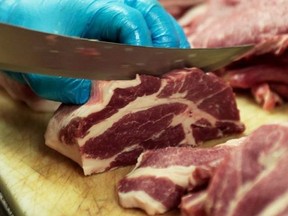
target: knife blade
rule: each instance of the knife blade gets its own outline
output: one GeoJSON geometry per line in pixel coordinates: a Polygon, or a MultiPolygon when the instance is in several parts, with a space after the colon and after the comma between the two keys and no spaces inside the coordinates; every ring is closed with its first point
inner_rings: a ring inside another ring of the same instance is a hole
{"type": "Polygon", "coordinates": [[[222,67],[232,62],[254,47],[252,45],[248,45],[236,47],[205,49],[188,49],[166,48],[144,47],[79,38],[64,36],[42,32],[0,23],[0,69],[28,73],[33,73],[49,75],[100,80],[122,80],[135,78],[135,74],[146,74],[159,76],[173,69],[188,67],[197,67],[207,71],[211,71],[222,67]]]}

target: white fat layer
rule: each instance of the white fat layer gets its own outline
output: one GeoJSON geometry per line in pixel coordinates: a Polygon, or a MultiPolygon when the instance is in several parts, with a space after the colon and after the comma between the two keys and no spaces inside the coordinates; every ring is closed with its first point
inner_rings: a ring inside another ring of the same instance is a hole
{"type": "Polygon", "coordinates": [[[143,176],[150,176],[161,177],[166,178],[170,180],[175,184],[185,188],[188,186],[189,178],[191,174],[195,169],[195,166],[187,166],[189,167],[181,166],[169,166],[171,167],[163,168],[154,168],[148,167],[135,169],[135,170],[127,175],[128,178],[135,178],[143,176]]]}
{"type": "MultiPolygon", "coordinates": [[[[116,122],[118,121],[124,116],[135,113],[137,112],[146,110],[151,107],[176,102],[180,102],[180,100],[179,99],[175,99],[175,101],[174,101],[170,99],[169,100],[165,99],[156,99],[155,95],[151,96],[148,96],[144,98],[140,98],[131,103],[120,110],[112,116],[111,117],[104,120],[93,126],[89,129],[89,134],[86,136],[80,141],[79,139],[79,144],[80,146],[84,144],[88,140],[93,137],[96,137],[102,134],[116,122]],[[142,105],[145,104],[145,106],[142,105]]],[[[178,120],[175,121],[179,122],[181,118],[182,120],[187,116],[184,114],[180,115],[182,116],[178,116],[178,120]]],[[[192,103],[184,100],[180,103],[184,103],[188,105],[192,103]]],[[[193,120],[192,118],[191,121],[193,121],[197,120],[196,116],[193,120]]],[[[127,131],[128,135],[131,131],[127,131]]],[[[166,116],[162,116],[163,119],[166,116]]]]}
{"type": "Polygon", "coordinates": [[[231,139],[225,142],[226,143],[219,144],[217,145],[218,147],[225,146],[237,147],[243,144],[244,142],[247,138],[248,137],[243,136],[245,137],[231,139]]]}
{"type": "Polygon", "coordinates": [[[266,207],[260,214],[259,212],[259,216],[275,215],[279,215],[286,209],[287,209],[288,196],[288,192],[286,190],[286,193],[285,193],[280,196],[279,196],[275,199],[267,206],[266,207]]]}
{"type": "Polygon", "coordinates": [[[128,80],[124,82],[116,80],[117,81],[103,81],[97,82],[96,89],[95,87],[96,94],[100,97],[98,98],[97,99],[98,103],[91,103],[90,105],[89,101],[85,106],[81,106],[77,109],[70,113],[62,119],[61,123],[60,121],[61,127],[59,128],[65,127],[74,117],[78,117],[82,118],[86,117],[92,113],[94,113],[100,111],[107,106],[111,99],[114,94],[114,90],[118,88],[127,88],[139,85],[141,82],[139,75],[138,77],[137,75],[136,79],[132,80],[128,80]],[[97,91],[101,91],[102,92],[97,92],[97,91]],[[105,97],[102,96],[105,95],[105,97]]]}
{"type": "Polygon", "coordinates": [[[153,198],[143,191],[130,191],[132,192],[122,193],[118,193],[119,197],[119,201],[121,205],[122,206],[126,208],[140,208],[146,211],[147,214],[150,215],[161,214],[167,211],[167,208],[161,203],[153,198]]]}
{"type": "Polygon", "coordinates": [[[189,209],[194,206],[198,206],[196,205],[203,203],[205,200],[207,196],[207,192],[204,192],[197,194],[197,196],[194,195],[193,198],[187,197],[189,200],[189,202],[185,202],[185,206],[182,206],[186,209],[189,209]]]}
{"type": "Polygon", "coordinates": [[[193,20],[199,16],[203,14],[207,11],[207,4],[201,4],[201,5],[194,7],[185,13],[184,16],[181,17],[178,21],[178,22],[181,26],[185,26],[190,24],[191,22],[191,20],[193,20]]]}
{"type": "Polygon", "coordinates": [[[128,80],[124,82],[116,80],[117,81],[108,81],[106,82],[102,81],[97,83],[99,83],[98,88],[94,90],[97,91],[102,91],[98,94],[101,94],[101,98],[96,99],[101,100],[101,104],[100,102],[96,103],[86,104],[89,106],[84,106],[77,109],[76,114],[77,117],[87,117],[89,114],[94,113],[100,111],[107,106],[111,99],[114,94],[115,89],[121,88],[125,89],[126,88],[133,87],[138,85],[141,83],[140,78],[138,75],[135,80],[128,80]],[[102,96],[105,95],[105,97],[102,96]]]}
{"type": "Polygon", "coordinates": [[[275,151],[270,152],[269,154],[261,155],[259,158],[259,163],[265,167],[266,167],[266,169],[270,167],[272,167],[273,168],[277,162],[278,162],[279,158],[283,157],[284,154],[287,154],[287,149],[282,149],[284,148],[280,149],[279,149],[275,151]]]}
{"type": "MultiPolygon", "coordinates": [[[[83,163],[82,167],[85,175],[89,175],[93,173],[97,173],[105,171],[107,167],[110,167],[110,164],[120,155],[126,152],[132,151],[138,147],[137,145],[133,145],[135,146],[131,146],[127,147],[117,154],[116,154],[111,157],[106,159],[92,158],[87,158],[86,155],[82,155],[82,163],[83,163]]],[[[79,152],[78,150],[78,154],[79,156],[79,152]]]]}
{"type": "Polygon", "coordinates": [[[82,162],[83,160],[83,164],[82,166],[84,173],[84,175],[89,175],[93,173],[97,173],[105,171],[106,168],[110,166],[111,162],[115,161],[116,155],[107,159],[100,159],[88,158],[83,155],[82,162]]]}
{"type": "MultiPolygon", "coordinates": [[[[283,143],[283,140],[285,140],[284,135],[283,133],[277,133],[277,140],[274,140],[272,148],[270,149],[268,153],[265,153],[261,154],[258,161],[262,165],[267,169],[267,168],[272,167],[272,169],[275,165],[275,163],[278,163],[279,159],[285,154],[287,153],[287,148],[284,147],[282,143],[283,143]]],[[[273,138],[274,133],[270,133],[269,135],[268,133],[267,139],[271,139],[270,135],[273,138]]]]}

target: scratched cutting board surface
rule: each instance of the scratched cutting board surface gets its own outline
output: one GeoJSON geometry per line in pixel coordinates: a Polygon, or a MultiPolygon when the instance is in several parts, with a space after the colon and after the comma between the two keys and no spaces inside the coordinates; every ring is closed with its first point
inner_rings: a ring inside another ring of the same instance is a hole
{"type": "MultiPolygon", "coordinates": [[[[4,92],[0,91],[0,185],[1,191],[7,200],[15,215],[40,216],[51,215],[56,216],[61,215],[65,216],[76,215],[130,216],[147,215],[139,210],[126,210],[121,208],[118,204],[117,196],[115,188],[117,182],[130,171],[132,167],[123,168],[101,174],[85,177],[77,164],[45,146],[43,136],[46,126],[51,114],[36,113],[30,110],[25,106],[10,99],[4,92]]],[[[243,95],[237,95],[237,101],[241,116],[242,122],[246,124],[246,129],[245,133],[248,134],[262,124],[268,123],[288,121],[288,104],[276,109],[272,112],[266,112],[256,105],[252,99],[243,95]]],[[[175,211],[164,214],[169,216],[180,215],[179,211],[175,211]]],[[[221,142],[225,139],[215,141],[206,143],[205,146],[221,142]]]]}

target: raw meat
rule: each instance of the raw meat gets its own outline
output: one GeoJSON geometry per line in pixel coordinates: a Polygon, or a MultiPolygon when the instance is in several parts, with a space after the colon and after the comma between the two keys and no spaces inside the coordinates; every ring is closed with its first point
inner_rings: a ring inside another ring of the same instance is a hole
{"type": "Polygon", "coordinates": [[[50,121],[45,136],[46,144],[75,161],[82,167],[85,175],[101,172],[123,166],[135,164],[140,153],[146,149],[154,149],[188,144],[195,147],[204,141],[242,132],[245,128],[239,120],[239,113],[231,87],[211,73],[206,74],[195,68],[189,69],[172,71],[161,78],[143,75],[139,76],[134,80],[124,81],[95,81],[90,100],[82,106],[74,106],[62,105],[56,112],[54,116],[50,121]]]}
{"type": "Polygon", "coordinates": [[[221,165],[215,174],[208,190],[208,197],[206,203],[209,215],[247,215],[288,215],[288,201],[287,197],[288,191],[288,156],[288,125],[267,125],[260,128],[247,138],[240,150],[232,153],[221,165]],[[220,198],[218,194],[222,194],[220,198]],[[230,180],[232,176],[233,181],[230,180]]]}
{"type": "Polygon", "coordinates": [[[170,147],[162,149],[147,151],[141,154],[137,164],[133,171],[120,181],[118,185],[118,192],[120,204],[124,207],[129,208],[140,208],[146,211],[147,214],[151,215],[163,213],[177,207],[179,204],[182,196],[186,193],[187,189],[192,191],[207,185],[215,170],[219,165],[225,155],[229,153],[242,143],[244,139],[236,139],[215,147],[206,149],[204,148],[178,147],[170,147]],[[188,188],[188,182],[190,183],[188,188]]]}
{"type": "Polygon", "coordinates": [[[168,12],[176,18],[178,18],[182,16],[185,12],[187,10],[191,8],[191,6],[193,6],[205,1],[207,0],[176,0],[178,1],[172,0],[159,0],[159,1],[165,8],[168,12]]]}
{"type": "Polygon", "coordinates": [[[205,190],[204,190],[194,193],[189,193],[189,194],[182,197],[181,200],[181,207],[180,205],[181,211],[181,215],[184,216],[207,216],[205,210],[205,201],[207,198],[207,191],[205,190]]]}
{"type": "Polygon", "coordinates": [[[255,85],[252,88],[252,94],[253,94],[255,99],[259,104],[263,104],[262,107],[266,110],[270,110],[274,108],[275,104],[283,104],[283,100],[281,99],[279,95],[273,92],[270,87],[267,83],[263,83],[265,84],[255,85]]]}
{"type": "Polygon", "coordinates": [[[60,105],[60,103],[43,99],[37,96],[27,85],[23,84],[20,83],[10,78],[0,71],[0,89],[2,88],[15,100],[23,102],[27,105],[32,109],[36,111],[43,112],[52,112],[56,110],[60,105]]]}
{"type": "Polygon", "coordinates": [[[199,15],[196,23],[192,21],[184,27],[189,28],[189,40],[193,47],[221,47],[245,44],[256,44],[261,43],[266,40],[278,36],[287,35],[288,31],[288,17],[287,13],[288,7],[286,0],[210,0],[207,9],[202,15],[199,15]],[[223,22],[224,19],[228,22],[223,22]]]}
{"type": "Polygon", "coordinates": [[[288,124],[272,124],[263,126],[258,129],[248,136],[237,150],[227,154],[218,167],[210,182],[208,189],[202,191],[198,193],[188,195],[182,199],[181,207],[183,215],[198,215],[194,212],[202,213],[200,215],[214,216],[243,215],[248,216],[261,215],[266,216],[275,215],[288,215],[288,186],[288,141],[288,124]]]}
{"type": "Polygon", "coordinates": [[[179,23],[183,26],[188,37],[192,47],[222,47],[246,44],[254,44],[257,46],[253,53],[245,57],[235,64],[223,69],[221,75],[226,74],[225,79],[231,83],[232,87],[236,88],[254,89],[264,84],[281,86],[281,90],[270,87],[270,91],[266,91],[268,95],[264,95],[260,101],[258,97],[259,103],[263,104],[263,108],[269,110],[273,109],[279,102],[278,97],[282,100],[287,100],[287,96],[282,96],[287,94],[287,77],[288,53],[287,49],[288,45],[288,5],[286,0],[211,0],[207,3],[193,8],[179,19],[179,23]],[[271,78],[271,74],[277,74],[271,78]],[[253,79],[253,83],[247,81],[253,79]],[[284,81],[281,77],[285,77],[284,81]],[[267,79],[260,79],[263,77],[267,79]]]}
{"type": "Polygon", "coordinates": [[[238,62],[236,62],[222,70],[218,75],[222,76],[226,80],[236,89],[240,88],[243,89],[250,89],[256,100],[260,104],[262,104],[263,109],[268,110],[272,110],[277,105],[282,105],[286,99],[287,102],[288,86],[288,53],[281,50],[283,47],[278,47],[274,46],[271,51],[275,54],[270,53],[266,54],[261,54],[257,57],[256,55],[259,54],[259,46],[255,56],[249,56],[245,59],[242,59],[238,62]]]}

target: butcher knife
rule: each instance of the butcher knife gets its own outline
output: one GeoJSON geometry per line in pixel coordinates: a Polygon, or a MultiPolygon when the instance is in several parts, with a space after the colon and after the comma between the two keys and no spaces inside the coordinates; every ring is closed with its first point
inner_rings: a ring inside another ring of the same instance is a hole
{"type": "Polygon", "coordinates": [[[220,68],[234,61],[253,48],[253,45],[234,47],[207,49],[189,49],[167,48],[144,47],[86,39],[56,35],[0,23],[0,69],[4,70],[49,75],[100,80],[121,80],[135,78],[135,74],[146,74],[159,76],[173,69],[188,67],[197,67],[202,69],[207,72],[220,68]]]}

